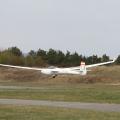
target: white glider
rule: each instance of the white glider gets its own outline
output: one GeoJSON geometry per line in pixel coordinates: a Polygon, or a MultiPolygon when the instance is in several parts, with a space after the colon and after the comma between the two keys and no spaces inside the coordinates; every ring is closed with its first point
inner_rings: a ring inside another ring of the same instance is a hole
{"type": "Polygon", "coordinates": [[[88,70],[89,72],[88,68],[90,68],[94,67],[108,64],[113,63],[115,62],[115,58],[114,60],[106,62],[100,63],[89,65],[85,65],[85,62],[81,62],[81,65],[76,67],[62,68],[42,68],[28,67],[17,66],[2,64],[0,64],[0,66],[7,67],[15,68],[22,69],[34,70],[41,71],[41,73],[49,75],[53,75],[51,76],[55,77],[59,74],[71,74],[82,75],[86,75],[87,73],[88,70]]]}

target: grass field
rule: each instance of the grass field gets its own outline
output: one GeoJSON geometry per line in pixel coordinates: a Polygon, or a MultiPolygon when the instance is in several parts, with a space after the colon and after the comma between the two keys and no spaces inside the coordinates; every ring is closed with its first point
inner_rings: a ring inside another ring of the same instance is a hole
{"type": "Polygon", "coordinates": [[[6,89],[0,88],[0,98],[11,98],[24,99],[28,99],[45,100],[62,101],[66,101],[89,102],[107,103],[120,103],[120,86],[109,85],[97,84],[92,85],[90,84],[82,84],[80,85],[68,85],[54,86],[47,86],[37,87],[37,89],[33,88],[34,89],[28,88],[22,88],[22,87],[19,89],[6,89]]]}
{"type": "MultiPolygon", "coordinates": [[[[0,67],[0,86],[17,86],[14,88],[4,88],[0,87],[0,98],[23,99],[45,100],[60,101],[68,101],[73,102],[71,101],[80,102],[87,102],[108,103],[115,103],[120,104],[120,67],[118,66],[112,66],[106,67],[102,67],[93,69],[93,71],[87,74],[89,75],[85,76],[71,76],[73,75],[67,76],[68,75],[63,76],[59,76],[54,79],[45,76],[40,74],[40,72],[32,71],[27,71],[9,68],[9,69],[0,67]]],[[[0,120],[68,120],[66,119],[73,120],[119,120],[120,118],[120,113],[114,112],[100,112],[85,110],[72,109],[52,107],[46,107],[38,106],[40,107],[32,106],[16,106],[0,105],[0,120]]]]}
{"type": "Polygon", "coordinates": [[[84,110],[70,109],[62,108],[46,107],[40,107],[24,106],[6,106],[0,105],[0,120],[119,120],[120,118],[120,113],[114,112],[99,112],[84,110]]]}

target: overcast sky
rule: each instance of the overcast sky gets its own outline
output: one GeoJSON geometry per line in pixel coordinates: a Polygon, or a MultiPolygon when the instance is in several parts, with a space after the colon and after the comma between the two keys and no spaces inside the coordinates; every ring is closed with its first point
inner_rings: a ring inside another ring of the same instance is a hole
{"type": "Polygon", "coordinates": [[[79,54],[88,55],[96,54],[101,55],[105,53],[113,57],[120,54],[120,0],[0,0],[0,49],[1,49],[13,46],[18,46],[22,51],[27,52],[32,49],[36,50],[39,48],[47,50],[50,48],[58,49],[64,51],[68,50],[71,52],[77,51],[79,54]]]}

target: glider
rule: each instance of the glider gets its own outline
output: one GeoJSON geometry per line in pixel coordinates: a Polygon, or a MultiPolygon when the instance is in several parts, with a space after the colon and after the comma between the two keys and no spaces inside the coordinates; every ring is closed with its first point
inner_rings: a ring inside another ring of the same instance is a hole
{"type": "Polygon", "coordinates": [[[85,62],[81,62],[80,66],[75,67],[61,68],[56,67],[54,68],[55,67],[49,68],[40,68],[30,67],[16,66],[12,65],[0,64],[0,66],[7,67],[15,68],[22,69],[32,70],[41,71],[41,73],[48,75],[51,75],[54,79],[57,75],[62,74],[70,74],[81,75],[85,75],[88,73],[86,72],[91,70],[88,70],[90,68],[99,66],[108,64],[116,62],[115,61],[115,59],[107,62],[100,63],[89,65],[85,65],[85,62]]]}

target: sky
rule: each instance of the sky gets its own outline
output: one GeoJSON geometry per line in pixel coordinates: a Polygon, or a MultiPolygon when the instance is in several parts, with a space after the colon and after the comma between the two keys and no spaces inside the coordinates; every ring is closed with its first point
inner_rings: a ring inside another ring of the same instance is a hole
{"type": "Polygon", "coordinates": [[[0,0],[0,49],[4,49],[10,47],[15,46],[19,47],[22,51],[26,53],[33,49],[33,50],[37,50],[40,48],[45,50],[49,50],[51,48],[58,50],[62,50],[64,52],[68,51],[73,52],[77,52],[87,56],[91,55],[96,54],[100,56],[105,53],[112,57],[117,56],[120,52],[120,0],[0,0]]]}

